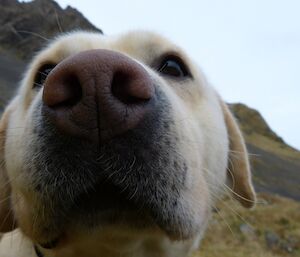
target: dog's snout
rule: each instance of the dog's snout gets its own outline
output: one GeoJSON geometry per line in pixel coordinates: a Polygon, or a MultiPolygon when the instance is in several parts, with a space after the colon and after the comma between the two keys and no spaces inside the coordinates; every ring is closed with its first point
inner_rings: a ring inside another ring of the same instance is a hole
{"type": "Polygon", "coordinates": [[[151,78],[146,70],[138,63],[132,59],[122,54],[107,50],[89,50],[70,57],[64,60],[55,67],[48,76],[45,82],[43,94],[44,115],[53,122],[55,127],[61,131],[72,136],[87,137],[94,141],[99,135],[103,139],[125,132],[136,127],[143,118],[147,111],[151,109],[151,99],[153,98],[155,89],[151,78]]]}

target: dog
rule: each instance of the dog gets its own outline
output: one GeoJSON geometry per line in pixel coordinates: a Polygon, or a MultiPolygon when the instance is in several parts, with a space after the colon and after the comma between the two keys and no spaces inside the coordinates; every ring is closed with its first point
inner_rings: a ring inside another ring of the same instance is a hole
{"type": "Polygon", "coordinates": [[[227,106],[194,62],[177,46],[158,34],[144,31],[134,31],[118,36],[107,36],[90,32],[79,31],[59,36],[34,57],[26,72],[17,93],[5,110],[0,123],[0,226],[2,237],[0,244],[0,256],[11,257],[112,257],[116,256],[141,257],[186,257],[198,248],[217,200],[229,189],[242,205],[249,208],[254,205],[255,199],[246,147],[237,123],[227,106]]]}

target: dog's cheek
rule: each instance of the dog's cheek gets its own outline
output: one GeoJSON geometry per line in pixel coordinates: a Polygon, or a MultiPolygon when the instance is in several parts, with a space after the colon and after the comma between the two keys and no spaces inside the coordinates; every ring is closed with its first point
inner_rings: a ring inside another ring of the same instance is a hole
{"type": "MultiPolygon", "coordinates": [[[[193,220],[192,228],[197,228],[194,234],[193,232],[193,237],[201,235],[205,231],[210,214],[210,199],[209,188],[207,180],[205,177],[205,172],[203,169],[204,162],[203,157],[205,156],[203,146],[200,142],[202,141],[202,134],[194,131],[194,137],[188,139],[184,141],[186,145],[186,150],[183,152],[187,153],[186,158],[189,163],[189,168],[187,176],[187,189],[184,193],[182,198],[186,203],[187,207],[193,215],[193,220]],[[186,142],[190,142],[189,144],[186,142]]],[[[190,135],[193,134],[191,130],[190,135]]]]}
{"type": "Polygon", "coordinates": [[[46,206],[41,205],[35,194],[23,192],[14,192],[12,197],[15,203],[14,208],[15,217],[19,227],[23,233],[36,242],[45,242],[48,240],[48,236],[51,237],[51,231],[46,231],[49,226],[49,224],[46,213],[46,206]]]}
{"type": "Polygon", "coordinates": [[[192,236],[192,238],[202,238],[203,234],[205,231],[211,214],[210,201],[209,190],[205,180],[202,174],[201,175],[198,170],[198,175],[193,177],[194,179],[194,184],[190,192],[187,192],[186,197],[187,197],[186,201],[187,201],[190,209],[194,216],[192,227],[194,228],[198,228],[192,236]]]}
{"type": "Polygon", "coordinates": [[[28,146],[30,142],[34,140],[34,125],[33,121],[34,117],[39,116],[39,110],[35,107],[36,103],[35,102],[39,102],[37,98],[33,103],[25,103],[24,99],[18,97],[15,105],[16,107],[14,111],[11,115],[10,122],[7,133],[6,153],[7,167],[9,171],[9,175],[13,186],[28,189],[29,187],[30,178],[24,168],[26,161],[26,155],[30,157],[32,150],[28,146]],[[25,105],[31,105],[27,108],[25,108],[25,105]]]}
{"type": "Polygon", "coordinates": [[[25,156],[30,155],[31,149],[27,147],[28,143],[33,140],[33,128],[31,120],[35,112],[32,110],[26,110],[22,108],[22,104],[18,102],[10,117],[10,122],[7,131],[6,149],[5,153],[6,167],[8,171],[8,177],[11,182],[10,184],[11,188],[11,197],[12,213],[14,213],[15,218],[15,222],[27,235],[31,235],[33,227],[33,220],[35,217],[33,211],[36,210],[36,202],[34,199],[34,192],[30,174],[25,168],[26,161],[25,156]]]}
{"type": "MultiPolygon", "coordinates": [[[[196,238],[201,238],[202,234],[205,230],[210,214],[210,199],[208,183],[203,169],[206,155],[205,151],[204,142],[205,137],[203,131],[199,126],[196,117],[186,104],[176,97],[172,99],[173,110],[172,115],[173,117],[176,134],[179,155],[182,156],[186,163],[186,176],[185,183],[180,196],[178,208],[174,212],[178,218],[178,224],[173,227],[181,228],[181,239],[196,238]]],[[[176,240],[176,231],[174,234],[176,240]]]]}
{"type": "Polygon", "coordinates": [[[34,219],[34,212],[33,214],[34,207],[30,203],[22,194],[18,192],[14,192],[13,194],[13,198],[15,202],[14,207],[15,216],[17,221],[20,228],[27,236],[31,237],[32,235],[32,219],[34,219]]]}
{"type": "Polygon", "coordinates": [[[11,181],[8,173],[7,164],[7,160],[5,156],[7,151],[8,132],[8,128],[12,111],[12,106],[6,107],[6,109],[0,120],[0,185],[1,189],[0,194],[0,223],[1,221],[0,228],[0,232],[7,232],[14,229],[15,225],[14,214],[12,210],[12,203],[13,203],[11,195],[12,193],[11,185],[11,181]]]}

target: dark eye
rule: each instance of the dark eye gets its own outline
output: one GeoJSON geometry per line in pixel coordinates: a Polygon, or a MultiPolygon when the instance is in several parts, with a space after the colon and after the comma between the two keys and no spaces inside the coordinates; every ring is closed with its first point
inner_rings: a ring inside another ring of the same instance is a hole
{"type": "Polygon", "coordinates": [[[158,71],[163,74],[166,75],[174,77],[181,78],[188,76],[189,76],[189,73],[187,68],[186,67],[186,66],[181,59],[175,56],[169,56],[164,58],[159,67],[158,71]]]}
{"type": "Polygon", "coordinates": [[[34,84],[33,88],[39,88],[43,86],[47,77],[52,70],[55,66],[54,64],[45,64],[41,66],[37,72],[36,76],[35,77],[34,84]]]}

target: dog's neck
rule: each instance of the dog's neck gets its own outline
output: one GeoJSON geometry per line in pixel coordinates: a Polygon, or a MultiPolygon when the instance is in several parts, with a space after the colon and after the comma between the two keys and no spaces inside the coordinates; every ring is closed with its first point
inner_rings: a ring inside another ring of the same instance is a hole
{"type": "Polygon", "coordinates": [[[16,231],[5,235],[1,241],[0,244],[6,244],[6,248],[10,252],[0,253],[0,257],[21,257],[25,256],[32,257],[95,257],[103,256],[108,257],[117,257],[121,256],[126,257],[183,257],[188,256],[191,250],[196,247],[194,240],[192,241],[181,241],[175,242],[170,240],[166,237],[149,236],[141,238],[140,236],[124,238],[125,237],[115,238],[108,238],[104,240],[93,235],[87,235],[83,238],[79,238],[66,246],[57,249],[49,250],[41,248],[35,245],[19,231],[16,231]]]}

